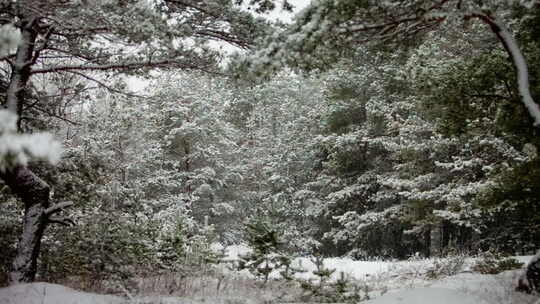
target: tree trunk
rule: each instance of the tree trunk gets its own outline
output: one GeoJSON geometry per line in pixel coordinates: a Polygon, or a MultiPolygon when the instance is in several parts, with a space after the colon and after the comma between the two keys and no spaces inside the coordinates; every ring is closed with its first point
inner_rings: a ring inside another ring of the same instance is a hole
{"type": "Polygon", "coordinates": [[[450,245],[450,237],[451,231],[450,233],[451,228],[449,223],[447,220],[443,220],[441,224],[441,228],[440,247],[440,255],[444,255],[450,245]]]}
{"type": "Polygon", "coordinates": [[[424,246],[424,255],[426,258],[430,258],[431,256],[431,246],[432,246],[431,242],[432,232],[431,228],[427,227],[423,232],[424,246]]]}
{"type": "Polygon", "coordinates": [[[509,55],[516,69],[517,74],[518,90],[522,100],[534,121],[534,126],[540,126],[540,108],[533,98],[530,90],[530,86],[528,66],[525,58],[516,40],[513,35],[504,23],[497,17],[488,15],[481,13],[472,14],[490,26],[491,30],[497,37],[502,44],[509,55]]]}
{"type": "Polygon", "coordinates": [[[13,262],[9,277],[10,284],[34,281],[37,267],[37,260],[39,253],[42,239],[48,220],[46,211],[49,206],[49,198],[50,188],[48,184],[38,177],[30,170],[24,166],[18,166],[5,172],[0,172],[0,176],[11,189],[22,201],[25,206],[23,224],[23,231],[18,244],[16,256],[13,262]]]}
{"type": "MultiPolygon", "coordinates": [[[[26,166],[17,165],[0,172],[0,177],[10,188],[12,192],[20,198],[24,206],[23,231],[17,247],[16,256],[12,264],[12,268],[9,274],[9,284],[34,281],[36,275],[37,263],[41,242],[45,228],[48,222],[46,211],[49,206],[49,195],[50,189],[49,185],[36,175],[26,166]]],[[[27,16],[21,20],[21,40],[18,46],[14,61],[11,65],[11,75],[6,94],[6,101],[3,107],[19,116],[19,125],[24,101],[24,90],[31,76],[31,67],[33,63],[36,41],[38,33],[38,19],[34,16],[27,16]]],[[[33,4],[29,0],[28,4],[24,1],[21,5],[33,4]]]]}

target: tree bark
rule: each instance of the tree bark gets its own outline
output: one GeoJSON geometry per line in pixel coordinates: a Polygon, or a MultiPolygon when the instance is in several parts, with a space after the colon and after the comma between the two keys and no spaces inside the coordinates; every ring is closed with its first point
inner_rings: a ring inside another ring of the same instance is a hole
{"type": "Polygon", "coordinates": [[[424,255],[426,258],[430,258],[431,256],[431,236],[432,232],[431,228],[427,227],[423,232],[424,248],[424,255]]]}
{"type": "Polygon", "coordinates": [[[443,220],[441,224],[440,250],[440,254],[443,255],[449,250],[451,245],[452,231],[453,230],[449,221],[445,220],[443,220]]]}
{"type": "Polygon", "coordinates": [[[37,267],[37,259],[40,251],[41,241],[48,221],[48,217],[46,211],[49,206],[49,198],[50,186],[25,166],[18,166],[10,170],[4,172],[0,172],[0,176],[16,195],[22,200],[24,207],[23,231],[17,247],[16,257],[13,262],[11,270],[9,274],[9,283],[13,284],[25,282],[30,282],[35,279],[37,267]]]}
{"type": "Polygon", "coordinates": [[[24,26],[21,27],[21,40],[17,49],[15,60],[15,62],[11,64],[11,70],[10,81],[7,90],[5,108],[16,114],[20,117],[22,113],[22,109],[24,102],[24,90],[31,76],[31,68],[35,46],[35,44],[38,33],[35,27],[38,20],[34,18],[30,20],[23,21],[24,26]]]}
{"type": "MultiPolygon", "coordinates": [[[[36,275],[37,263],[41,242],[48,220],[46,211],[50,204],[49,200],[50,186],[25,166],[18,165],[0,172],[0,177],[22,201],[24,205],[23,232],[19,241],[15,258],[12,264],[12,268],[9,274],[9,284],[34,281],[36,275]]],[[[7,96],[4,108],[18,115],[20,124],[21,113],[24,102],[24,89],[30,79],[36,40],[38,34],[37,27],[38,18],[29,17],[21,21],[21,40],[17,49],[15,60],[11,65],[11,73],[10,80],[7,90],[7,96]]]]}
{"type": "Polygon", "coordinates": [[[508,28],[496,17],[483,14],[473,14],[473,16],[477,17],[490,26],[491,29],[502,44],[509,55],[516,69],[518,86],[518,90],[523,102],[534,121],[534,126],[540,126],[540,108],[533,98],[530,89],[528,65],[524,56],[516,40],[508,28]]]}

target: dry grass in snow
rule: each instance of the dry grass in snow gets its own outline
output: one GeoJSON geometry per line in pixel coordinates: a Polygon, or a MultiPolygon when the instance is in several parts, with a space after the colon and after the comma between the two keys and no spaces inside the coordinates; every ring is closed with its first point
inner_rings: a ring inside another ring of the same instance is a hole
{"type": "MultiPolygon", "coordinates": [[[[88,293],[75,290],[80,288],[89,289],[88,285],[82,284],[83,280],[74,280],[63,283],[76,289],[69,288],[59,285],[43,283],[23,284],[0,289],[0,304],[72,304],[115,304],[119,303],[134,304],[197,304],[201,303],[224,304],[266,304],[307,301],[305,290],[301,289],[298,283],[272,280],[264,286],[247,272],[237,272],[223,267],[192,274],[188,276],[177,273],[168,273],[138,278],[124,284],[123,292],[114,296],[97,294],[108,291],[104,282],[95,289],[96,293],[88,293]]],[[[513,289],[518,271],[509,271],[496,275],[485,275],[471,272],[470,266],[474,259],[459,256],[440,259],[414,259],[398,262],[370,261],[357,261],[336,258],[324,260],[325,267],[337,270],[333,274],[334,279],[343,273],[354,286],[359,286],[369,299],[365,304],[386,304],[390,303],[413,304],[473,304],[540,304],[539,297],[516,292],[513,289]]],[[[312,271],[317,268],[309,258],[299,258],[294,261],[307,271],[298,275],[299,278],[317,280],[312,271]]],[[[235,259],[241,253],[245,253],[246,248],[236,247],[229,250],[229,259],[235,259]]],[[[528,257],[518,257],[522,261],[527,261],[528,257]]]]}

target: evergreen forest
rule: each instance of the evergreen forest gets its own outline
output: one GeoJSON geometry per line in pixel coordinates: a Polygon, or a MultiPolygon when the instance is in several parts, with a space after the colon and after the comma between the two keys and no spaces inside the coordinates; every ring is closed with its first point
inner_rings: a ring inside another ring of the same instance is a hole
{"type": "Polygon", "coordinates": [[[64,284],[74,278],[86,282],[124,282],[153,274],[176,273],[187,277],[221,261],[224,253],[214,248],[243,244],[255,249],[239,266],[255,269],[266,283],[270,270],[258,267],[260,256],[273,257],[273,265],[289,265],[291,257],[345,257],[355,260],[404,260],[414,257],[432,258],[492,252],[502,256],[534,255],[540,246],[540,128],[540,2],[536,0],[318,0],[314,1],[230,0],[15,0],[0,1],[0,261],[0,286],[36,280],[64,284]],[[292,15],[290,22],[271,16],[292,15]]]}

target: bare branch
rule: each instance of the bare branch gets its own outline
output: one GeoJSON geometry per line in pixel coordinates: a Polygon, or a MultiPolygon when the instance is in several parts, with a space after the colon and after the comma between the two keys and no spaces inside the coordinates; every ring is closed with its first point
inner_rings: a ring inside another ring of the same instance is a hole
{"type": "Polygon", "coordinates": [[[129,97],[144,98],[146,97],[144,96],[125,92],[114,88],[110,86],[109,86],[103,82],[83,73],[82,73],[75,71],[67,71],[69,72],[82,77],[98,84],[98,86],[102,87],[109,91],[113,93],[121,94],[129,97]]]}
{"type": "Polygon", "coordinates": [[[74,203],[70,201],[67,201],[59,203],[53,205],[45,210],[44,213],[45,216],[49,216],[53,214],[57,213],[61,211],[65,208],[66,208],[70,207],[74,205],[74,203]]]}
{"type": "Polygon", "coordinates": [[[31,59],[32,64],[35,64],[40,56],[42,51],[47,47],[52,33],[52,27],[49,27],[45,35],[44,39],[42,43],[43,44],[38,47],[37,47],[34,53],[32,60],[31,59]]]}
{"type": "MultiPolygon", "coordinates": [[[[80,125],[80,124],[69,119],[53,113],[51,113],[38,107],[33,107],[33,109],[34,109],[45,114],[68,123],[72,125],[80,125]]],[[[31,121],[35,121],[48,122],[42,119],[39,119],[35,117],[21,116],[20,119],[22,120],[31,121]]]]}
{"type": "Polygon", "coordinates": [[[97,71],[120,70],[133,70],[146,67],[168,67],[172,66],[177,67],[188,69],[198,69],[198,67],[186,64],[181,64],[171,59],[167,59],[159,61],[151,62],[153,61],[141,62],[126,62],[97,65],[89,64],[91,65],[62,65],[37,69],[32,69],[32,74],[40,74],[56,72],[69,71],[97,71]]]}
{"type": "Polygon", "coordinates": [[[56,218],[58,217],[48,218],[47,222],[51,224],[59,224],[65,226],[75,226],[76,224],[72,219],[65,217],[64,217],[56,218]]]}
{"type": "Polygon", "coordinates": [[[210,38],[219,41],[225,41],[233,45],[235,45],[241,48],[246,50],[250,49],[250,45],[244,41],[235,37],[232,35],[226,32],[208,29],[204,30],[201,30],[197,32],[197,34],[202,36],[203,37],[210,38]]]}
{"type": "Polygon", "coordinates": [[[12,64],[12,60],[11,59],[15,58],[16,54],[7,54],[9,55],[2,56],[0,57],[0,61],[4,61],[5,60],[9,62],[11,64],[12,64]]]}
{"type": "Polygon", "coordinates": [[[83,59],[90,62],[94,62],[100,59],[105,59],[111,57],[108,55],[96,56],[98,55],[92,56],[87,55],[71,50],[64,50],[58,47],[48,46],[47,47],[47,51],[51,51],[52,53],[67,54],[63,56],[59,55],[54,56],[50,55],[46,56],[42,55],[40,58],[42,59],[47,58],[58,58],[62,59],[67,58],[78,58],[83,59]]]}

